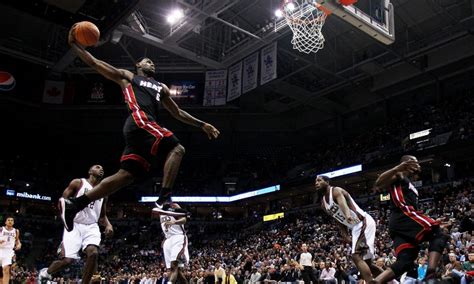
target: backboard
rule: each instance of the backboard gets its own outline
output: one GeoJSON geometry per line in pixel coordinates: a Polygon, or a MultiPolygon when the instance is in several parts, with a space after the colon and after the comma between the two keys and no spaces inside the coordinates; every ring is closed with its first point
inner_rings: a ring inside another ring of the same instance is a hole
{"type": "Polygon", "coordinates": [[[319,4],[331,11],[333,15],[338,17],[377,40],[387,45],[392,44],[395,40],[394,15],[394,8],[390,0],[373,0],[359,1],[355,4],[346,6],[339,4],[338,0],[314,0],[319,4]]]}

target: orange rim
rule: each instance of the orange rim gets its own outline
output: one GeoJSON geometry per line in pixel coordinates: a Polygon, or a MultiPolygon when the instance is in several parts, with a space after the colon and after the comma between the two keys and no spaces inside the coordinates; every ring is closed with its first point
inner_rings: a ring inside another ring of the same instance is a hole
{"type": "MultiPolygon", "coordinates": [[[[304,23],[308,23],[324,21],[328,15],[331,15],[332,13],[329,9],[318,3],[314,3],[314,4],[316,8],[324,13],[324,15],[313,20],[302,20],[298,18],[287,18],[287,20],[293,22],[293,23],[297,23],[301,22],[304,23]]],[[[285,1],[284,1],[280,9],[285,15],[283,6],[289,2],[288,0],[287,0],[285,1]]]]}
{"type": "Polygon", "coordinates": [[[315,3],[316,8],[322,11],[327,15],[325,16],[331,15],[332,13],[328,8],[324,7],[324,6],[317,3],[315,3]]]}

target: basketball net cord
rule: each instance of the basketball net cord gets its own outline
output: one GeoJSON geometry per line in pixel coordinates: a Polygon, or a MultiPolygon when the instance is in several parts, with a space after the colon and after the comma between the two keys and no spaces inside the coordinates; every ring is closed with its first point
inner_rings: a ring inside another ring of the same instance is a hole
{"type": "Polygon", "coordinates": [[[285,5],[282,10],[287,23],[293,33],[293,37],[291,41],[294,49],[307,54],[314,52],[315,53],[324,47],[325,40],[321,31],[326,19],[327,14],[322,7],[317,4],[309,4],[305,1],[291,1],[293,6],[285,5]]]}

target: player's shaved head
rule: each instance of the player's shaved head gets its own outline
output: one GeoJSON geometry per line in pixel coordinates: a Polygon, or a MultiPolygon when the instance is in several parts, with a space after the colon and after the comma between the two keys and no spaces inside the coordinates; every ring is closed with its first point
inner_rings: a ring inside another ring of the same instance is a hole
{"type": "Polygon", "coordinates": [[[418,161],[416,157],[412,155],[405,155],[401,157],[400,162],[412,161],[418,161]]]}
{"type": "Polygon", "coordinates": [[[330,178],[328,176],[324,175],[318,175],[317,177],[321,178],[323,180],[329,184],[330,180],[330,178]]]}
{"type": "Polygon", "coordinates": [[[146,57],[143,57],[139,58],[136,62],[136,64],[140,63],[144,60],[148,60],[152,61],[150,58],[146,57]]]}

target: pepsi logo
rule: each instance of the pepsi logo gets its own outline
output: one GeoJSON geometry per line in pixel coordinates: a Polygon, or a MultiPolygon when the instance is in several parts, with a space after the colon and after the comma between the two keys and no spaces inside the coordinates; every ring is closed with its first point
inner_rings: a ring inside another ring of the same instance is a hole
{"type": "Polygon", "coordinates": [[[16,83],[15,78],[9,73],[4,71],[0,71],[0,91],[9,91],[13,89],[15,87],[16,83]]]}

